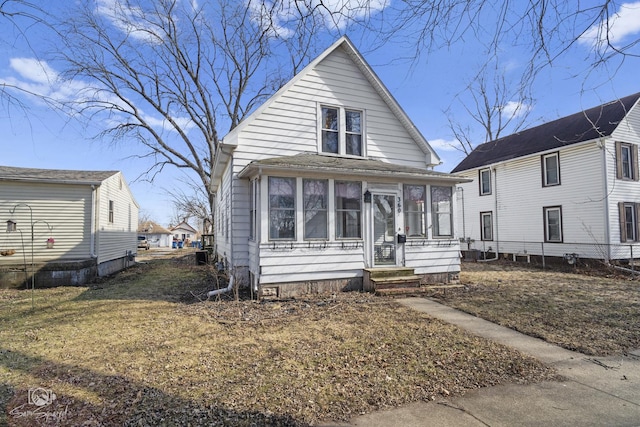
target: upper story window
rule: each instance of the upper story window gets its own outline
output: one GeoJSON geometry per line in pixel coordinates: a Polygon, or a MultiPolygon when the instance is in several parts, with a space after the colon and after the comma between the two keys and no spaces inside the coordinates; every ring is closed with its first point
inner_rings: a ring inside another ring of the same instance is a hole
{"type": "Polygon", "coordinates": [[[638,147],[634,144],[616,142],[616,176],[618,179],[629,180],[633,180],[637,181],[639,179],[638,174],[638,147]]]}
{"type": "Polygon", "coordinates": [[[108,203],[108,222],[110,223],[114,223],[114,202],[113,200],[109,200],[108,203]]]}
{"type": "Polygon", "coordinates": [[[491,170],[487,168],[488,169],[483,169],[479,171],[479,185],[480,195],[489,195],[492,193],[491,186],[491,170]]]}
{"type": "Polygon", "coordinates": [[[329,153],[364,157],[363,136],[363,112],[357,110],[345,109],[341,107],[321,106],[321,151],[324,153],[329,153]]]}
{"type": "Polygon", "coordinates": [[[542,181],[543,187],[559,185],[560,183],[560,175],[559,152],[550,154],[542,156],[542,181]]]}

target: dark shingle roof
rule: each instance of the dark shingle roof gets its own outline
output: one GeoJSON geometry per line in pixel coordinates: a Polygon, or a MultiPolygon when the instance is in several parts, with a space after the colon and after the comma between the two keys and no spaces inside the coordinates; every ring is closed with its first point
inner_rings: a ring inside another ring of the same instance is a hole
{"type": "Polygon", "coordinates": [[[293,171],[308,172],[312,171],[325,173],[376,177],[389,176],[411,178],[446,180],[460,182],[460,178],[452,176],[450,174],[431,170],[405,166],[369,159],[346,158],[309,153],[301,153],[290,156],[269,158],[251,162],[238,175],[243,178],[260,169],[289,170],[293,171]]]}
{"type": "Polygon", "coordinates": [[[502,138],[479,145],[461,162],[453,169],[451,173],[459,172],[544,151],[594,139],[611,134],[640,97],[640,92],[632,95],[531,128],[502,138]]]}
{"type": "Polygon", "coordinates": [[[4,166],[0,166],[0,180],[40,182],[65,183],[82,184],[99,184],[119,171],[90,171],[68,170],[39,169],[31,168],[24,168],[4,166]]]}

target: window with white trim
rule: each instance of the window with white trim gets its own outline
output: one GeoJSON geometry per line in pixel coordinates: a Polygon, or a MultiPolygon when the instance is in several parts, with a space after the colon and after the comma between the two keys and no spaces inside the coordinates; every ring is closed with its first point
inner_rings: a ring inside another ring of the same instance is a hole
{"type": "Polygon", "coordinates": [[[350,109],[346,109],[342,107],[326,106],[320,106],[320,136],[321,142],[319,147],[322,153],[327,153],[361,157],[365,156],[363,143],[364,139],[363,112],[358,110],[350,109]]]}
{"type": "Polygon", "coordinates": [[[257,202],[257,180],[251,180],[250,183],[250,189],[249,224],[250,228],[249,233],[249,239],[254,241],[256,236],[257,222],[256,210],[257,202]]]}
{"type": "Polygon", "coordinates": [[[549,154],[541,156],[542,166],[542,183],[543,187],[553,186],[560,185],[560,173],[559,152],[549,154]]]}
{"type": "Polygon", "coordinates": [[[480,195],[489,195],[492,193],[491,186],[491,170],[487,168],[488,169],[481,169],[479,172],[479,187],[480,195]]]}
{"type": "Polygon", "coordinates": [[[544,214],[545,234],[545,242],[553,242],[557,243],[563,241],[562,222],[562,210],[561,206],[554,206],[550,207],[544,207],[543,210],[544,214]]]}
{"type": "Polygon", "coordinates": [[[408,237],[426,237],[425,209],[426,203],[426,189],[424,185],[404,185],[403,197],[404,203],[404,211],[405,231],[408,237]]]}
{"type": "Polygon", "coordinates": [[[304,216],[304,239],[328,239],[328,213],[327,209],[328,203],[328,180],[316,179],[303,179],[303,194],[304,216]]]}
{"type": "Polygon", "coordinates": [[[295,224],[296,218],[295,214],[296,202],[296,178],[269,177],[268,185],[269,197],[269,240],[295,240],[296,236],[295,231],[295,224]]]}
{"type": "Polygon", "coordinates": [[[431,186],[431,202],[432,216],[433,236],[434,238],[443,237],[453,237],[452,206],[452,187],[431,186]]]}
{"type": "Polygon", "coordinates": [[[362,211],[361,207],[362,199],[361,182],[353,182],[335,181],[335,211],[336,233],[336,238],[340,239],[351,238],[362,238],[362,211]]]}
{"type": "Polygon", "coordinates": [[[480,212],[481,228],[481,240],[485,241],[489,241],[493,240],[493,229],[492,212],[480,212]]]}

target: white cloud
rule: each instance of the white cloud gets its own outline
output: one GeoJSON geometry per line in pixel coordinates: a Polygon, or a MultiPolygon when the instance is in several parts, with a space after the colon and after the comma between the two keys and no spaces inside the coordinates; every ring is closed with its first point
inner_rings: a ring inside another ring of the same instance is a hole
{"type": "Polygon", "coordinates": [[[501,112],[503,117],[512,118],[520,117],[525,114],[531,110],[532,106],[529,104],[514,101],[510,101],[502,107],[501,112]]]}
{"type": "Polygon", "coordinates": [[[460,142],[456,139],[449,140],[441,139],[428,139],[429,144],[434,150],[439,151],[439,150],[446,151],[452,151],[458,149],[454,147],[459,147],[461,146],[460,142]]]}
{"type": "Polygon", "coordinates": [[[598,46],[610,44],[614,46],[619,46],[626,37],[640,33],[640,2],[624,3],[620,6],[619,11],[610,17],[608,21],[604,21],[588,29],[579,39],[581,43],[594,46],[598,46]]]}

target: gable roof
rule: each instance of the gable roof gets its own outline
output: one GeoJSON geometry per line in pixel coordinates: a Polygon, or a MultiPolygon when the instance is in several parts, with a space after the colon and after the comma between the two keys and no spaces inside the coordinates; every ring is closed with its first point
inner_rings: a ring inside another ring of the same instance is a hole
{"type": "Polygon", "coordinates": [[[479,145],[451,171],[453,173],[488,165],[528,155],[603,137],[610,136],[627,114],[640,98],[640,92],[547,123],[492,141],[479,145]]]}
{"type": "Polygon", "coordinates": [[[224,137],[216,152],[216,156],[212,176],[213,187],[216,188],[216,182],[220,180],[224,166],[230,155],[228,148],[233,149],[237,144],[237,135],[280,97],[318,65],[324,59],[337,49],[342,48],[362,73],[372,87],[390,109],[422,151],[429,156],[430,166],[435,166],[441,163],[441,159],[414,124],[409,117],[355,47],[347,36],[342,36],[306,66],[258,108],[243,120],[224,137]]]}
{"type": "Polygon", "coordinates": [[[145,221],[139,225],[137,231],[138,233],[157,234],[172,234],[169,230],[163,227],[155,222],[151,221],[145,221]]]}
{"type": "Polygon", "coordinates": [[[106,179],[118,173],[118,171],[90,171],[68,170],[41,169],[0,166],[0,180],[13,181],[24,181],[28,182],[74,184],[95,185],[99,185],[106,179]]]}
{"type": "Polygon", "coordinates": [[[186,222],[185,223],[184,221],[179,224],[175,226],[171,227],[170,228],[171,233],[172,232],[178,229],[181,229],[191,231],[196,234],[198,233],[198,231],[186,222]]]}
{"type": "Polygon", "coordinates": [[[257,173],[273,170],[282,171],[321,172],[334,175],[339,174],[363,176],[380,178],[386,176],[391,176],[395,178],[427,179],[458,183],[466,180],[447,173],[430,170],[387,163],[379,160],[351,158],[345,158],[334,156],[328,156],[315,153],[300,153],[295,155],[270,158],[251,162],[237,175],[241,178],[249,177],[257,173]]]}

